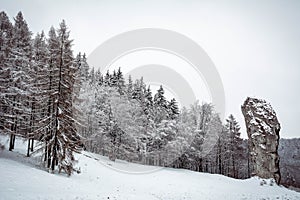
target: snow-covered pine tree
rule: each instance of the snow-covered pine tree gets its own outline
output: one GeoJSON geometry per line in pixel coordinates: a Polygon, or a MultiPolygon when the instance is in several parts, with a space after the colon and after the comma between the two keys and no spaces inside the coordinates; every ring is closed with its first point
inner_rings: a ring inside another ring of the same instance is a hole
{"type": "Polygon", "coordinates": [[[148,154],[149,154],[152,148],[151,144],[152,144],[153,139],[153,135],[155,135],[155,129],[154,116],[153,109],[154,111],[153,104],[153,100],[152,93],[149,85],[147,89],[144,85],[143,90],[144,96],[143,109],[143,113],[146,118],[146,120],[144,120],[144,124],[143,129],[139,138],[139,149],[142,154],[142,159],[143,164],[148,164],[149,160],[148,154]]]}
{"type": "Polygon", "coordinates": [[[88,80],[89,72],[90,68],[89,70],[89,66],[87,62],[86,54],[84,53],[82,56],[81,62],[80,73],[83,80],[83,81],[87,81],[88,80]]]}
{"type": "Polygon", "coordinates": [[[120,67],[119,67],[116,75],[117,80],[117,84],[118,92],[121,94],[119,95],[124,95],[125,93],[125,82],[123,74],[120,67]]]}
{"type": "Polygon", "coordinates": [[[11,67],[9,64],[8,60],[8,56],[11,51],[12,45],[12,38],[13,26],[10,21],[7,15],[3,10],[1,13],[0,11],[0,130],[5,134],[9,134],[11,129],[10,126],[11,126],[9,113],[10,113],[9,103],[9,99],[8,97],[9,93],[9,89],[11,77],[11,67]]]}
{"type": "MultiPolygon", "coordinates": [[[[56,62],[54,66],[52,66],[58,70],[54,70],[53,76],[54,90],[53,114],[51,117],[54,122],[53,130],[49,132],[45,138],[50,160],[51,170],[54,171],[56,166],[58,166],[59,171],[64,170],[70,176],[74,169],[73,162],[74,164],[74,152],[80,153],[82,146],[81,136],[78,133],[76,124],[75,107],[73,101],[73,95],[74,89],[76,68],[74,65],[74,60],[71,47],[73,42],[69,38],[69,32],[64,20],[60,24],[60,26],[57,32],[57,37],[54,36],[50,39],[57,40],[52,44],[58,44],[58,48],[54,45],[50,52],[53,51],[53,58],[56,62]]],[[[52,35],[54,30],[50,30],[52,35]]]]}
{"type": "Polygon", "coordinates": [[[52,137],[54,133],[55,125],[55,97],[57,94],[57,90],[59,82],[58,78],[59,76],[59,48],[59,41],[54,27],[51,27],[48,34],[47,45],[47,51],[49,52],[49,56],[47,66],[48,71],[47,76],[47,82],[48,82],[47,86],[46,99],[47,97],[46,103],[47,103],[45,116],[47,117],[43,121],[45,128],[42,135],[41,134],[40,140],[44,142],[44,158],[45,166],[50,169],[51,165],[52,148],[49,142],[52,137]]]}
{"type": "Polygon", "coordinates": [[[95,88],[97,85],[96,81],[99,79],[98,76],[101,76],[100,71],[97,71],[94,78],[95,78],[95,81],[90,81],[89,68],[89,66],[86,60],[86,57],[84,53],[82,56],[80,52],[76,57],[75,62],[76,69],[75,78],[75,82],[73,91],[74,97],[74,103],[76,110],[73,111],[79,113],[76,113],[78,123],[78,127],[77,128],[82,136],[84,137],[88,137],[89,135],[89,128],[91,120],[90,117],[91,103],[92,105],[95,101],[95,88]]]}
{"type": "Polygon", "coordinates": [[[174,120],[178,117],[179,113],[179,110],[178,105],[175,99],[176,98],[172,98],[170,102],[169,101],[167,107],[168,107],[167,111],[168,113],[168,118],[172,120],[174,120]]]}
{"type": "Polygon", "coordinates": [[[229,169],[228,176],[230,176],[234,178],[238,178],[239,162],[239,157],[240,159],[242,153],[242,149],[241,144],[242,144],[242,140],[240,137],[240,127],[238,123],[232,114],[231,114],[226,121],[226,126],[229,136],[228,134],[229,140],[228,149],[227,149],[229,153],[229,169]]]}
{"type": "Polygon", "coordinates": [[[132,99],[138,100],[136,101],[140,103],[142,100],[141,101],[142,97],[142,85],[141,80],[137,79],[133,85],[132,99]]]}
{"type": "Polygon", "coordinates": [[[111,75],[111,79],[110,83],[111,81],[111,86],[113,87],[117,87],[118,77],[117,79],[117,74],[115,70],[113,70],[113,74],[111,75]]]}
{"type": "Polygon", "coordinates": [[[167,118],[167,101],[164,95],[164,90],[162,86],[161,84],[158,90],[156,94],[155,93],[153,101],[154,111],[154,120],[156,124],[158,124],[163,120],[167,118]]]}
{"type": "Polygon", "coordinates": [[[153,101],[152,92],[150,88],[150,86],[148,86],[148,87],[144,93],[145,93],[145,113],[148,117],[151,113],[153,108],[153,101]]]}
{"type": "Polygon", "coordinates": [[[11,48],[11,42],[12,36],[13,26],[9,19],[7,15],[4,11],[1,11],[0,14],[0,31],[1,29],[0,36],[0,48],[1,46],[0,53],[0,60],[1,68],[4,67],[5,62],[8,56],[9,52],[11,48]]]}
{"type": "Polygon", "coordinates": [[[108,70],[107,71],[104,78],[104,85],[107,86],[111,86],[111,76],[108,70]]]}
{"type": "Polygon", "coordinates": [[[13,27],[12,42],[12,48],[8,55],[8,64],[10,67],[10,76],[11,78],[9,88],[8,102],[9,106],[10,114],[11,134],[10,140],[9,149],[10,150],[14,149],[15,136],[17,135],[25,137],[28,130],[30,114],[29,113],[29,103],[30,90],[29,86],[31,79],[29,75],[29,71],[31,67],[32,46],[31,33],[26,22],[23,17],[23,15],[20,11],[15,18],[15,22],[13,27]]]}
{"type": "Polygon", "coordinates": [[[95,82],[95,72],[94,67],[92,67],[89,73],[89,78],[88,78],[90,86],[91,84],[92,86],[95,82]]]}
{"type": "Polygon", "coordinates": [[[215,154],[216,160],[216,168],[215,172],[218,174],[225,174],[225,168],[227,168],[226,156],[227,154],[226,150],[228,141],[228,136],[226,128],[223,126],[222,125],[222,129],[216,144],[215,149],[214,151],[216,155],[215,154]]]}
{"type": "Polygon", "coordinates": [[[101,69],[98,69],[95,74],[95,80],[98,86],[102,86],[104,82],[104,79],[102,74],[100,70],[101,69]]]}
{"type": "Polygon", "coordinates": [[[132,99],[130,98],[132,98],[133,90],[133,83],[131,75],[130,74],[128,78],[127,89],[126,91],[128,98],[132,99]]]}
{"type": "Polygon", "coordinates": [[[27,156],[29,156],[29,150],[33,151],[33,147],[34,139],[41,139],[42,135],[46,130],[48,125],[47,122],[47,109],[49,98],[48,92],[49,82],[49,70],[48,65],[49,53],[48,51],[45,36],[43,31],[41,34],[37,34],[33,42],[32,65],[31,69],[29,71],[29,75],[31,78],[30,89],[31,87],[30,96],[30,107],[31,105],[30,114],[30,119],[28,131],[27,135],[28,143],[27,156]]]}

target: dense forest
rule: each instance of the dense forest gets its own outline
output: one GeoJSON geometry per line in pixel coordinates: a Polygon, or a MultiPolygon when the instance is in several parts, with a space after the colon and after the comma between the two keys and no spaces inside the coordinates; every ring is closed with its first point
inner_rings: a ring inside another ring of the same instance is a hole
{"type": "Polygon", "coordinates": [[[125,79],[121,69],[116,71],[101,73],[96,66],[89,66],[85,54],[74,55],[72,49],[73,41],[69,38],[70,32],[64,20],[57,28],[51,27],[47,35],[43,32],[33,35],[20,11],[12,23],[5,12],[0,12],[0,133],[10,136],[9,150],[13,150],[15,146],[15,137],[22,137],[28,141],[27,157],[34,153],[41,153],[43,166],[51,171],[64,171],[70,175],[75,169],[74,153],[80,153],[83,149],[92,152],[107,156],[112,160],[120,159],[143,164],[188,169],[201,172],[216,173],[236,178],[250,178],[252,166],[249,160],[248,143],[240,137],[240,127],[234,116],[230,115],[224,125],[212,104],[196,102],[188,108],[179,108],[176,99],[166,99],[162,85],[155,93],[145,84],[142,77],[134,81],[131,77],[125,79]],[[38,147],[34,149],[34,141],[38,141],[38,147]]]}

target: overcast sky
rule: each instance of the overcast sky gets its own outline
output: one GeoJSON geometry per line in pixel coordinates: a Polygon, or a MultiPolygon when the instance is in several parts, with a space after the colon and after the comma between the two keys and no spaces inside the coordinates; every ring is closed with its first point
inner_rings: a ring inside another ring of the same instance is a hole
{"type": "Polygon", "coordinates": [[[281,137],[289,138],[300,136],[299,126],[300,112],[299,100],[300,82],[300,1],[275,0],[253,1],[177,1],[110,1],[83,1],[69,0],[65,1],[13,0],[0,0],[0,9],[6,11],[11,18],[21,10],[32,32],[48,31],[51,25],[57,27],[61,20],[65,19],[71,31],[71,36],[74,40],[74,51],[90,53],[99,45],[111,37],[127,31],[143,28],[161,28],[175,31],[184,35],[195,41],[205,50],[216,66],[223,82],[226,98],[226,115],[234,114],[242,127],[242,136],[246,136],[243,117],[240,108],[247,95],[265,99],[271,103],[277,114],[282,126],[281,137]]]}

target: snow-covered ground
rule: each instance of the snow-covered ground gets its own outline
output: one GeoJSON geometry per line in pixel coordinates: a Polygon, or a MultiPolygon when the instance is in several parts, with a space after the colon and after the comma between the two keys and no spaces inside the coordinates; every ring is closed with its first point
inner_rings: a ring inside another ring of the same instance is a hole
{"type": "MultiPolygon", "coordinates": [[[[28,200],[33,199],[85,199],[136,200],[179,200],[220,199],[300,199],[300,193],[292,191],[280,186],[267,184],[260,186],[262,181],[257,178],[253,178],[245,180],[238,180],[219,175],[200,173],[180,169],[160,168],[135,164],[122,161],[111,162],[105,157],[85,152],[77,156],[81,173],[70,177],[60,174],[52,174],[40,169],[36,163],[38,159],[24,157],[27,143],[18,139],[16,145],[15,151],[0,150],[0,199],[6,200],[13,199],[24,199],[28,200]]],[[[6,143],[6,150],[8,140],[7,137],[0,136],[0,143],[6,143]]]]}

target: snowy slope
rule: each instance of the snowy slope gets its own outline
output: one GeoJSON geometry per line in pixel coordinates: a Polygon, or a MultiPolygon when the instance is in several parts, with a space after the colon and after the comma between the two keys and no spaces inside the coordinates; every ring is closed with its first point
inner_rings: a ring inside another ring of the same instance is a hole
{"type": "MultiPolygon", "coordinates": [[[[245,180],[238,180],[218,175],[199,173],[186,170],[165,168],[160,168],[129,163],[122,161],[112,162],[104,157],[86,152],[76,157],[79,161],[78,165],[81,170],[81,174],[75,174],[69,178],[60,174],[51,174],[39,168],[36,163],[36,159],[24,157],[27,144],[18,139],[16,146],[17,148],[14,153],[6,150],[0,151],[0,199],[7,200],[14,199],[103,199],[124,200],[128,199],[133,200],[175,200],[190,199],[194,200],[203,199],[300,199],[300,193],[295,192],[279,186],[271,186],[268,184],[261,186],[259,178],[253,178],[245,180]]],[[[8,142],[6,138],[0,137],[1,144],[8,142]]]]}

